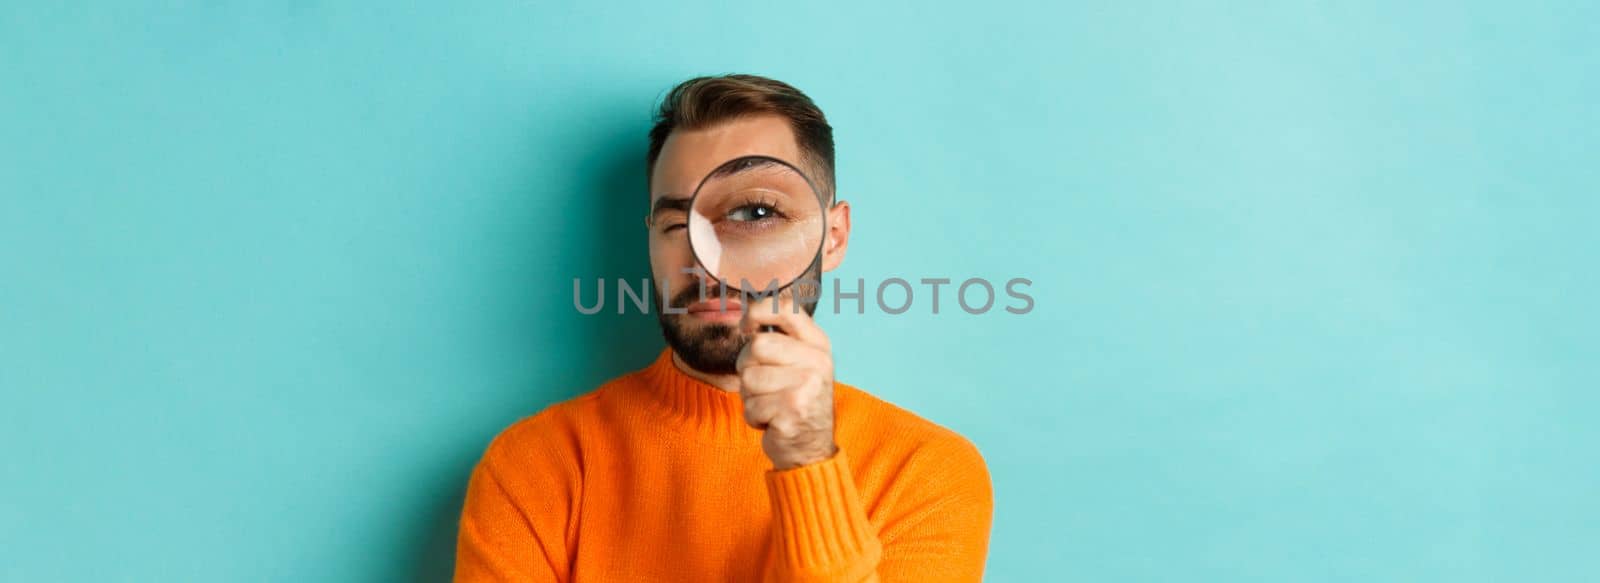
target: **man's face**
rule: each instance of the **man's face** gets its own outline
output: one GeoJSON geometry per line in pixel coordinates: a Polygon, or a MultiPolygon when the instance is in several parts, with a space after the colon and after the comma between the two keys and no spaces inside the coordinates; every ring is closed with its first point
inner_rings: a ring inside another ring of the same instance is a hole
{"type": "MultiPolygon", "coordinates": [[[[652,271],[656,285],[656,312],[668,344],[690,367],[708,374],[734,374],[735,361],[747,337],[738,329],[743,310],[737,290],[724,292],[715,281],[700,274],[688,242],[684,211],[656,205],[663,199],[688,199],[703,177],[722,163],[742,156],[765,155],[800,164],[803,158],[787,119],[772,114],[741,118],[699,130],[672,132],[666,140],[654,168],[650,186],[652,214],[649,241],[652,271]],[[688,313],[670,314],[662,306],[663,297],[671,308],[688,313]]],[[[829,230],[824,242],[823,262],[804,277],[818,280],[821,271],[830,270],[840,262],[849,226],[848,205],[841,203],[828,211],[829,230]]],[[[802,303],[809,313],[815,308],[815,299],[802,303]]],[[[792,286],[782,294],[794,298],[792,286]]]]}

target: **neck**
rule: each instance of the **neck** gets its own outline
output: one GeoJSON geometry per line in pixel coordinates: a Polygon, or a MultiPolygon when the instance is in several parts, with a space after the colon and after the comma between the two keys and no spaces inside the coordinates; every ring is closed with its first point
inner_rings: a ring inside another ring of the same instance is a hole
{"type": "Polygon", "coordinates": [[[705,373],[690,366],[681,359],[674,350],[672,356],[673,365],[680,371],[690,377],[728,392],[739,392],[739,383],[737,375],[729,374],[715,374],[705,373]]]}

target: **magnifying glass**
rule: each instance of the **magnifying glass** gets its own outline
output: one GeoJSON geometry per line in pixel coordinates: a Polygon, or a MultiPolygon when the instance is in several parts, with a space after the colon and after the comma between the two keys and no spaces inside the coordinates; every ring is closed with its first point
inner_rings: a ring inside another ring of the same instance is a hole
{"type": "Polygon", "coordinates": [[[820,259],[826,226],[825,200],[813,182],[794,165],[771,156],[753,155],[733,159],[712,170],[699,184],[690,199],[687,229],[689,245],[700,267],[728,291],[744,294],[766,294],[779,292],[793,285],[810,271],[820,259]]]}

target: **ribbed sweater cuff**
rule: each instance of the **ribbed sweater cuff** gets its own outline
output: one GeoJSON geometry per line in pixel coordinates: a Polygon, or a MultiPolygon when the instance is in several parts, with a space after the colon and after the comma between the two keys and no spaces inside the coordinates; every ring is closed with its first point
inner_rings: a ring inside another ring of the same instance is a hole
{"type": "Polygon", "coordinates": [[[841,450],[828,460],[791,469],[767,471],[766,480],[773,510],[773,561],[770,580],[784,582],[835,581],[859,581],[874,571],[881,556],[881,546],[874,527],[867,519],[857,492],[845,453],[841,450]]]}

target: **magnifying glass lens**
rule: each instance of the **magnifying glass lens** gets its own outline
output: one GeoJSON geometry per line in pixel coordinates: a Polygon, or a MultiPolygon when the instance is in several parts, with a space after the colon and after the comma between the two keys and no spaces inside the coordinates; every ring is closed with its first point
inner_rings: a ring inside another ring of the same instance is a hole
{"type": "Polygon", "coordinates": [[[725,163],[706,177],[693,196],[687,222],[690,246],[703,268],[729,288],[755,292],[786,287],[806,274],[819,255],[825,227],[823,201],[807,179],[798,169],[776,158],[750,156],[725,163]]]}

